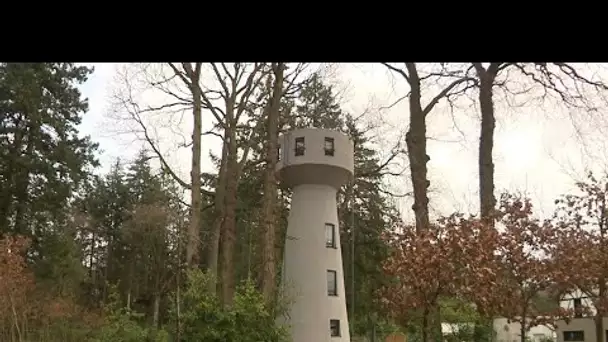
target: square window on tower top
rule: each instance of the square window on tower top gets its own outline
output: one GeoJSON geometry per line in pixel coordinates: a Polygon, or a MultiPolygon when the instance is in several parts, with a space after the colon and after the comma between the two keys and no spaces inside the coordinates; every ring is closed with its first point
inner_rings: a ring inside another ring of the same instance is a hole
{"type": "Polygon", "coordinates": [[[303,156],[305,151],[305,138],[303,137],[298,137],[296,138],[295,139],[295,156],[303,156]]]}
{"type": "Polygon", "coordinates": [[[324,149],[326,157],[327,156],[334,156],[335,149],[334,142],[334,138],[329,137],[325,137],[324,149]]]}

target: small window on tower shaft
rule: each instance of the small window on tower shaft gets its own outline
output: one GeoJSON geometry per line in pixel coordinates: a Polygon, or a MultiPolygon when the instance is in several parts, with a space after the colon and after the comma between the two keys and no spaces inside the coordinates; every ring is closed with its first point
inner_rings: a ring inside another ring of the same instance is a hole
{"type": "Polygon", "coordinates": [[[333,337],[339,337],[341,336],[340,325],[340,320],[334,319],[330,319],[330,336],[333,337]]]}
{"type": "Polygon", "coordinates": [[[305,138],[303,137],[298,137],[296,138],[295,139],[295,156],[303,156],[305,151],[305,138]]]}
{"type": "Polygon", "coordinates": [[[327,281],[328,295],[331,296],[337,296],[337,272],[334,270],[327,270],[327,281]]]}
{"type": "Polygon", "coordinates": [[[331,248],[336,248],[335,233],[335,225],[330,223],[325,223],[325,227],[326,247],[331,248]]]}
{"type": "Polygon", "coordinates": [[[278,145],[277,148],[277,161],[281,161],[281,145],[278,145]]]}
{"type": "Polygon", "coordinates": [[[335,152],[334,143],[334,138],[329,137],[325,137],[324,149],[326,157],[327,156],[334,156],[334,150],[335,152]]]}

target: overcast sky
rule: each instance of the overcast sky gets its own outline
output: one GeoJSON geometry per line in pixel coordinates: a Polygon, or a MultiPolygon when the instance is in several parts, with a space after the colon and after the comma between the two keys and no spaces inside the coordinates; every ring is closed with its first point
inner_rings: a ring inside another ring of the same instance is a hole
{"type": "MultiPolygon", "coordinates": [[[[573,113],[550,104],[526,106],[512,110],[499,102],[497,106],[497,124],[494,153],[497,195],[500,190],[524,191],[531,197],[541,217],[551,214],[554,198],[573,189],[574,177],[582,177],[586,168],[604,169],[606,146],[601,139],[603,130],[602,120],[591,120],[586,113],[573,113]],[[581,118],[574,126],[570,117],[581,118]],[[580,144],[580,135],[584,137],[585,145],[580,144]]],[[[453,117],[447,107],[441,106],[429,114],[428,124],[430,140],[428,144],[428,153],[431,159],[428,165],[432,191],[430,206],[434,215],[447,214],[455,210],[476,213],[478,206],[477,147],[479,136],[477,109],[471,107],[458,110],[453,117]]],[[[342,94],[343,108],[354,114],[361,114],[367,109],[370,113],[365,119],[376,127],[372,132],[384,154],[396,143],[395,139],[407,129],[408,119],[407,103],[403,102],[389,110],[376,110],[391,103],[406,92],[405,81],[390,75],[383,66],[376,64],[345,64],[337,67],[331,75],[331,80],[342,94]]],[[[101,157],[102,166],[105,171],[116,157],[130,161],[143,144],[133,135],[115,133],[129,125],[109,114],[110,95],[116,86],[115,73],[117,66],[110,64],[95,64],[95,72],[82,89],[84,95],[89,98],[90,110],[85,116],[81,130],[99,144],[103,151],[101,157]]],[[[163,149],[167,154],[170,163],[186,178],[188,172],[189,158],[187,149],[178,151],[175,147],[178,136],[166,129],[161,132],[163,149]]],[[[390,181],[395,193],[410,192],[409,170],[402,177],[390,181]]],[[[400,199],[397,204],[406,218],[412,218],[409,199],[400,199]]],[[[218,140],[206,139],[203,148],[205,160],[210,149],[217,150],[218,140]]],[[[187,122],[182,128],[189,135],[187,122]]],[[[211,117],[207,115],[206,122],[210,123],[211,117]]],[[[211,167],[207,161],[206,169],[211,167]]]]}

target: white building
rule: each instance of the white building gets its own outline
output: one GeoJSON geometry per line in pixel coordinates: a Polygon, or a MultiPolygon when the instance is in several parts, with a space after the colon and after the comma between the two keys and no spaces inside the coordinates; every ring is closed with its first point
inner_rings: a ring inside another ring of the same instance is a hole
{"type": "MultiPolygon", "coordinates": [[[[560,307],[565,309],[572,310],[579,308],[584,311],[588,310],[587,315],[577,314],[567,323],[564,321],[558,321],[556,325],[557,337],[557,342],[584,341],[595,341],[596,337],[595,322],[593,317],[596,313],[591,300],[588,295],[577,289],[575,289],[562,297],[560,300],[560,307]]],[[[603,321],[605,341],[608,341],[608,318],[604,317],[603,321]]]]}
{"type": "MultiPolygon", "coordinates": [[[[495,334],[495,341],[500,342],[521,342],[521,326],[519,322],[510,321],[506,318],[502,317],[498,317],[493,320],[493,326],[495,334]]],[[[556,341],[556,333],[552,327],[545,325],[538,325],[530,328],[525,334],[526,339],[531,342],[535,342],[556,341]]]]}
{"type": "MultiPolygon", "coordinates": [[[[520,322],[509,321],[507,318],[502,317],[493,318],[493,326],[494,336],[493,341],[498,342],[521,342],[520,322]]],[[[552,327],[545,325],[538,325],[533,327],[532,327],[525,333],[526,341],[533,342],[539,342],[556,341],[556,333],[552,327]]],[[[472,323],[445,323],[441,323],[443,336],[457,335],[463,328],[468,333],[472,333],[476,324],[472,323]]]]}
{"type": "Polygon", "coordinates": [[[336,131],[312,128],[291,131],[279,138],[279,161],[277,167],[281,181],[293,189],[287,232],[283,269],[283,288],[291,304],[287,318],[293,342],[350,342],[350,334],[347,314],[336,198],[338,189],[352,178],[354,165],[353,142],[345,135],[336,131]]]}

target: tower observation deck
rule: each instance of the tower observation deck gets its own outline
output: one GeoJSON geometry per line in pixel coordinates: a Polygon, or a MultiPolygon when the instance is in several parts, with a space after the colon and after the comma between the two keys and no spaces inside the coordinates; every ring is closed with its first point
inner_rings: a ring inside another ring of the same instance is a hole
{"type": "Polygon", "coordinates": [[[352,178],[354,165],[353,144],[349,137],[337,131],[313,128],[306,128],[289,132],[279,138],[279,161],[277,165],[280,180],[293,190],[287,230],[283,268],[283,288],[291,305],[288,314],[288,322],[293,342],[350,342],[350,336],[347,312],[336,198],[337,190],[352,178]]]}

